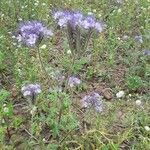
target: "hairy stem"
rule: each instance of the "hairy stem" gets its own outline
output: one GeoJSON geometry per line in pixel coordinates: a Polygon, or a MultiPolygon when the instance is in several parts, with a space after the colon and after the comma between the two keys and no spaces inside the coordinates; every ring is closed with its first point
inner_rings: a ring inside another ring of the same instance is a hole
{"type": "Polygon", "coordinates": [[[44,64],[42,60],[42,58],[40,52],[39,45],[37,48],[39,60],[41,65],[41,67],[49,82],[50,82],[50,78],[44,66],[44,64]]]}

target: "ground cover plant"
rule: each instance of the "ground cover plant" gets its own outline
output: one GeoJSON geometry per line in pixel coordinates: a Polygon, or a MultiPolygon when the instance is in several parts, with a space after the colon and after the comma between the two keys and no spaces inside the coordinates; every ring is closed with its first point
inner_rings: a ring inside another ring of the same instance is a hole
{"type": "Polygon", "coordinates": [[[56,150],[132,150],[150,150],[150,43],[150,0],[62,0],[32,0],[34,1],[25,0],[7,1],[1,0],[0,3],[0,149],[13,149],[20,150],[37,149],[41,150],[45,149],[56,150]]]}

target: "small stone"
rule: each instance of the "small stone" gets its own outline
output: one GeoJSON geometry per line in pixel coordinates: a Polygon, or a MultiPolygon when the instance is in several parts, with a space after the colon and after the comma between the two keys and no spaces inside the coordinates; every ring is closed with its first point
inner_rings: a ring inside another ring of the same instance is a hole
{"type": "Polygon", "coordinates": [[[119,91],[116,95],[117,98],[121,98],[124,97],[125,94],[124,91],[119,91]]]}
{"type": "Polygon", "coordinates": [[[111,100],[113,97],[112,90],[108,88],[103,90],[103,95],[107,100],[111,100]]]}

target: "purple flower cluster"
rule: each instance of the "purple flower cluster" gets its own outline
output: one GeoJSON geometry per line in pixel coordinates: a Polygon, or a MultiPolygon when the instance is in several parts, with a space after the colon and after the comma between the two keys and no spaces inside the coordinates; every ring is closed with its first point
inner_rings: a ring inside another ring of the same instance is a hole
{"type": "Polygon", "coordinates": [[[144,50],[143,54],[146,55],[150,56],[150,50],[144,50]]]}
{"type": "Polygon", "coordinates": [[[28,22],[21,23],[19,27],[18,32],[17,38],[18,42],[21,42],[27,46],[32,47],[37,46],[35,45],[39,43],[37,42],[40,42],[43,38],[44,37],[48,37],[53,35],[52,31],[48,29],[47,28],[43,23],[36,21],[26,21],[28,22]]]}
{"type": "Polygon", "coordinates": [[[134,37],[136,42],[143,43],[143,37],[140,35],[138,35],[134,37]]]}
{"type": "Polygon", "coordinates": [[[98,93],[94,92],[93,92],[89,95],[84,96],[82,100],[81,101],[82,107],[85,108],[89,108],[93,107],[97,112],[102,112],[103,110],[103,103],[102,98],[98,93]]]}
{"type": "Polygon", "coordinates": [[[41,86],[38,84],[29,84],[27,85],[22,87],[21,90],[22,93],[24,97],[30,96],[31,97],[35,96],[40,93],[41,93],[41,86]]]}
{"type": "Polygon", "coordinates": [[[93,14],[89,14],[88,16],[84,16],[81,12],[77,11],[61,10],[57,11],[56,10],[53,14],[53,17],[57,22],[60,27],[66,27],[68,23],[72,25],[74,27],[78,26],[88,30],[89,29],[94,29],[99,32],[103,32],[101,31],[103,30],[105,25],[100,21],[98,22],[94,16],[93,14]]]}
{"type": "Polygon", "coordinates": [[[77,86],[81,84],[81,80],[79,78],[72,76],[70,78],[69,76],[68,84],[71,88],[77,86]]]}

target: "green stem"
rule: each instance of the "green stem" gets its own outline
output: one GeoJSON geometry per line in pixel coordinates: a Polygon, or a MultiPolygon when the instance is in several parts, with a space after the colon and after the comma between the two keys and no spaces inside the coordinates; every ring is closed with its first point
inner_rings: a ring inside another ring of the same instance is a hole
{"type": "Polygon", "coordinates": [[[85,52],[87,48],[91,37],[93,32],[93,30],[92,29],[88,31],[87,36],[85,40],[85,42],[82,49],[83,51],[84,52],[85,52]]]}
{"type": "Polygon", "coordinates": [[[42,60],[42,58],[40,52],[39,45],[37,48],[39,60],[41,65],[41,67],[47,78],[50,83],[50,79],[48,74],[44,66],[44,64],[42,60]]]}

